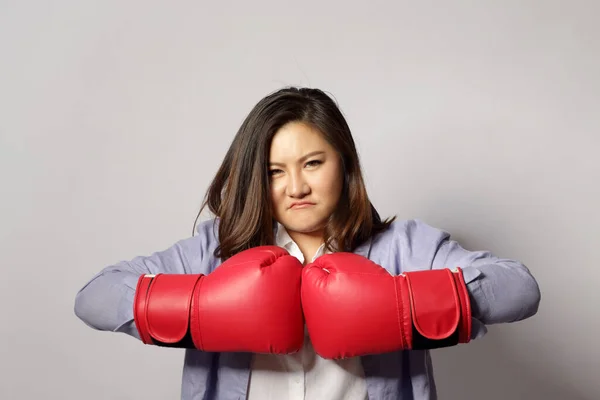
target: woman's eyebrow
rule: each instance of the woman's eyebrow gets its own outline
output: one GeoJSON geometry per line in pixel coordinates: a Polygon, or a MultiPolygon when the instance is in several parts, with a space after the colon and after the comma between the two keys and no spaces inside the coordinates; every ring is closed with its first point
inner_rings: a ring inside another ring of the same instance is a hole
{"type": "MultiPolygon", "coordinates": [[[[312,151],[314,152],[310,152],[301,157],[298,161],[303,161],[313,156],[323,154],[326,152],[324,151],[312,151]]],[[[278,166],[284,166],[284,164],[283,163],[275,162],[270,162],[269,165],[278,166]]]]}

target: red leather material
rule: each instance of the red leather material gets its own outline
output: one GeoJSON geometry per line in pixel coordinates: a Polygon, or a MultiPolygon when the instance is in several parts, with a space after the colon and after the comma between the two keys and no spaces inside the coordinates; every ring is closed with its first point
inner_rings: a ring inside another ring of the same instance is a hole
{"type": "Polygon", "coordinates": [[[302,265],[296,258],[288,254],[286,250],[277,246],[261,246],[237,254],[224,262],[215,271],[204,278],[192,303],[192,338],[196,347],[217,351],[250,351],[258,353],[286,354],[299,351],[302,346],[304,337],[304,321],[300,296],[302,265]]]}
{"type": "Polygon", "coordinates": [[[321,256],[303,269],[302,302],[307,326],[315,352],[325,358],[334,359],[375,354],[414,348],[432,348],[453,345],[458,341],[463,343],[470,334],[471,319],[468,293],[460,268],[454,273],[448,269],[415,271],[393,276],[385,269],[365,257],[351,253],[334,253],[321,256]],[[414,344],[418,338],[418,347],[414,344]]]}
{"type": "Polygon", "coordinates": [[[388,352],[401,348],[403,331],[409,331],[404,319],[403,310],[398,307],[398,290],[393,277],[383,268],[364,257],[351,253],[334,253],[321,256],[303,269],[302,302],[308,330],[315,351],[323,357],[333,359],[388,352]]]}
{"type": "Polygon", "coordinates": [[[397,289],[398,313],[398,324],[401,330],[400,344],[399,345],[401,349],[405,349],[412,348],[413,339],[412,336],[411,301],[411,297],[408,284],[406,279],[394,279],[397,289]]]}
{"type": "Polygon", "coordinates": [[[146,302],[148,289],[154,277],[150,275],[142,275],[138,280],[136,288],[136,294],[134,298],[134,320],[141,339],[144,344],[153,344],[152,339],[148,333],[148,323],[146,319],[146,302]]]}
{"type": "Polygon", "coordinates": [[[471,341],[472,327],[472,314],[469,293],[464,278],[462,268],[456,268],[456,272],[453,272],[453,277],[456,283],[457,291],[460,299],[461,309],[461,321],[459,327],[459,343],[467,343],[471,341]]]}
{"type": "Polygon", "coordinates": [[[203,275],[193,274],[158,274],[154,279],[149,288],[146,311],[146,316],[148,323],[148,331],[151,337],[163,343],[175,343],[181,341],[187,333],[189,324],[192,296],[196,285],[203,277],[203,275]]]}
{"type": "Polygon", "coordinates": [[[457,330],[460,319],[460,303],[455,282],[451,271],[446,269],[409,272],[397,278],[406,280],[410,294],[410,303],[412,314],[412,322],[416,330],[427,339],[436,340],[444,339],[450,336],[457,330]]]}
{"type": "Polygon", "coordinates": [[[302,264],[282,248],[275,246],[260,246],[242,252],[227,260],[208,275],[170,274],[144,275],[139,278],[134,301],[134,319],[143,343],[164,346],[194,348],[205,351],[218,352],[236,351],[245,352],[287,354],[301,350],[304,338],[304,321],[300,296],[302,264]]]}

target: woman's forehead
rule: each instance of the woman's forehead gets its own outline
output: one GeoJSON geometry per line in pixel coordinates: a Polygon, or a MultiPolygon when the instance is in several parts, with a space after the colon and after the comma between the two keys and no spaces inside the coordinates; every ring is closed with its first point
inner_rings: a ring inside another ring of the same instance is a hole
{"type": "Polygon", "coordinates": [[[305,124],[296,123],[292,124],[288,124],[281,128],[275,135],[271,143],[270,154],[271,158],[295,158],[302,157],[310,153],[319,152],[326,152],[331,150],[331,147],[318,130],[305,124]]]}

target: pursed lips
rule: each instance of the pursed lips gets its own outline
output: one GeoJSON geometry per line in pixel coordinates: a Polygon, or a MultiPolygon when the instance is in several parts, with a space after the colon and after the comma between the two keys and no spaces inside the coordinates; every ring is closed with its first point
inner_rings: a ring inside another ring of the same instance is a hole
{"type": "Polygon", "coordinates": [[[303,201],[299,202],[295,202],[291,204],[290,209],[300,209],[309,207],[315,205],[315,203],[303,201]]]}

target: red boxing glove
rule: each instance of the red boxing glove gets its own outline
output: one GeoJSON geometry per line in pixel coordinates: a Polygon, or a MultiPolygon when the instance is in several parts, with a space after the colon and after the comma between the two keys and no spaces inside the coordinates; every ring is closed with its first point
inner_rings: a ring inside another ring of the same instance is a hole
{"type": "Polygon", "coordinates": [[[134,300],[134,320],[141,339],[145,344],[169,347],[190,348],[213,352],[246,352],[284,354],[296,352],[302,347],[304,334],[304,320],[302,312],[300,293],[302,264],[285,250],[276,246],[261,246],[241,252],[227,260],[208,275],[196,274],[168,274],[144,275],[139,278],[134,300]]]}
{"type": "Polygon", "coordinates": [[[470,342],[471,332],[471,311],[468,293],[460,267],[453,271],[448,269],[407,272],[395,277],[382,267],[362,256],[351,253],[334,253],[322,256],[304,268],[301,291],[303,308],[307,326],[314,349],[321,357],[333,359],[375,354],[408,349],[430,349],[470,342]]]}

